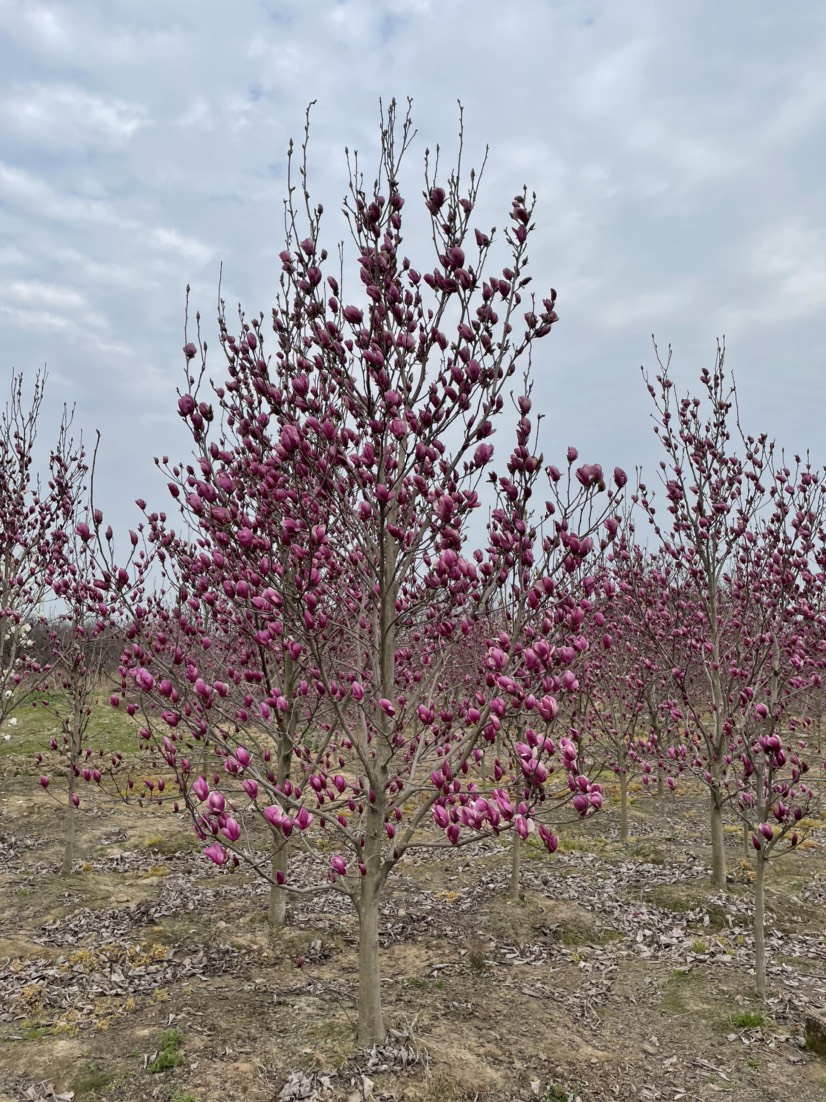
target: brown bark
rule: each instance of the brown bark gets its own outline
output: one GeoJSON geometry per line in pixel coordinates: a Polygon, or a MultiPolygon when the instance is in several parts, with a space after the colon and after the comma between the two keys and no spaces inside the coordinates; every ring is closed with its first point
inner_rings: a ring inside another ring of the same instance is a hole
{"type": "Polygon", "coordinates": [[[754,936],[756,988],[758,997],[765,1002],[767,991],[765,933],[765,871],[766,861],[761,850],[756,853],[756,872],[754,886],[754,936]]]}
{"type": "Polygon", "coordinates": [[[522,841],[516,830],[511,830],[511,868],[509,886],[509,900],[513,903],[520,903],[520,881],[522,846],[522,841]]]}
{"type": "Polygon", "coordinates": [[[267,918],[268,924],[272,929],[277,929],[286,925],[286,914],[287,892],[277,881],[277,873],[286,875],[288,860],[286,840],[275,838],[272,845],[271,868],[271,883],[268,904],[267,918]]]}
{"type": "Polygon", "coordinates": [[[726,890],[726,863],[722,808],[718,792],[712,788],[711,797],[711,835],[712,857],[712,879],[714,886],[721,890],[726,890]]]}
{"type": "Polygon", "coordinates": [[[72,875],[75,850],[75,831],[76,809],[72,801],[72,797],[75,791],[76,781],[74,770],[70,767],[68,791],[68,801],[64,813],[64,845],[61,869],[61,875],[67,877],[72,875]]]}
{"type": "Polygon", "coordinates": [[[628,785],[628,777],[626,772],[622,771],[619,776],[620,792],[620,839],[623,844],[627,844],[628,840],[628,812],[629,808],[628,785]]]}

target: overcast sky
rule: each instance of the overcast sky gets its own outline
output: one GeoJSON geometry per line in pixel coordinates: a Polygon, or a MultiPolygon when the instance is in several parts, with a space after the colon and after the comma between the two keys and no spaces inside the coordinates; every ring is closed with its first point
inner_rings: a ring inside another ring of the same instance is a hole
{"type": "Polygon", "coordinates": [[[588,460],[650,469],[658,459],[639,364],[652,364],[651,335],[674,348],[674,375],[682,389],[693,385],[701,368],[713,364],[716,337],[725,335],[747,426],[826,462],[826,9],[819,0],[780,5],[759,0],[278,0],[70,0],[0,0],[0,381],[5,392],[13,367],[29,375],[48,364],[50,408],[74,401],[86,435],[103,432],[101,499],[112,519],[133,521],[129,501],[140,495],[161,508],[169,501],[153,455],[186,456],[189,441],[176,414],[186,284],[212,338],[220,263],[226,301],[269,313],[283,236],[282,203],[287,140],[301,135],[306,104],[314,99],[310,189],[323,204],[330,251],[345,229],[336,214],[345,188],[343,146],[360,149],[366,168],[375,149],[379,99],[413,97],[417,136],[404,185],[411,199],[420,192],[423,150],[441,143],[447,160],[456,147],[458,99],[465,105],[465,161],[478,163],[491,147],[479,212],[482,228],[504,224],[512,195],[525,184],[538,193],[537,229],[530,252],[535,284],[558,288],[560,321],[536,361],[538,403],[546,414],[545,459],[558,461],[572,442],[588,460]]]}

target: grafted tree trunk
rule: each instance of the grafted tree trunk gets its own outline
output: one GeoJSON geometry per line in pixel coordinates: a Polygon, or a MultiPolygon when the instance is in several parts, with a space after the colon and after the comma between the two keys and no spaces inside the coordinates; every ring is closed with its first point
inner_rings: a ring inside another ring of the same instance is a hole
{"type": "Polygon", "coordinates": [[[755,970],[756,986],[758,997],[765,1002],[767,991],[765,933],[765,869],[767,863],[761,850],[756,853],[756,861],[754,889],[754,928],[755,970]]]}
{"type": "MultiPolygon", "coordinates": [[[[287,891],[277,881],[286,879],[289,860],[289,842],[280,835],[276,835],[273,840],[271,863],[271,883],[268,901],[267,920],[271,931],[283,928],[287,923],[287,891]]],[[[285,782],[290,776],[295,735],[295,726],[294,689],[296,676],[294,663],[287,657],[284,662],[284,678],[285,690],[292,705],[288,710],[286,719],[278,725],[278,744],[276,774],[277,785],[281,791],[285,782]]]]}
{"type": "Polygon", "coordinates": [[[723,825],[723,818],[720,794],[718,789],[712,787],[710,803],[712,862],[712,882],[718,889],[725,890],[726,886],[726,867],[725,844],[723,825]]]}
{"type": "Polygon", "coordinates": [[[272,846],[271,867],[271,874],[272,880],[269,893],[267,917],[268,925],[273,929],[281,928],[286,925],[286,914],[287,892],[277,881],[278,874],[286,875],[288,863],[288,847],[285,839],[274,838],[272,846]]]}
{"type": "Polygon", "coordinates": [[[75,851],[75,823],[77,811],[71,798],[75,792],[76,780],[74,769],[70,767],[68,790],[68,801],[64,813],[64,845],[61,869],[61,875],[67,877],[72,875],[75,851]]]}
{"type": "Polygon", "coordinates": [[[627,844],[628,840],[628,813],[629,807],[628,784],[628,778],[626,770],[622,770],[619,775],[620,793],[620,839],[623,844],[627,844]]]}
{"type": "Polygon", "coordinates": [[[520,893],[521,865],[522,849],[522,841],[516,830],[511,830],[511,868],[509,886],[509,900],[513,903],[519,903],[521,898],[520,893]]]}
{"type": "Polygon", "coordinates": [[[359,923],[358,1043],[362,1047],[384,1042],[386,1035],[382,1009],[379,945],[379,907],[384,880],[382,857],[384,826],[384,813],[383,800],[379,797],[365,815],[364,873],[361,878],[361,889],[356,901],[359,923]]]}

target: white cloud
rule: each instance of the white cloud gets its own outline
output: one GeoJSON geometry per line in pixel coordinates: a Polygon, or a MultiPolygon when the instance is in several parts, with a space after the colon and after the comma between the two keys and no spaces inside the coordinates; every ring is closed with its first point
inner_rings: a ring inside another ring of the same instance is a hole
{"type": "MultiPolygon", "coordinates": [[[[357,0],[235,0],[170,5],[168,1],[0,0],[0,295],[6,363],[33,369],[48,360],[61,401],[75,389],[81,420],[118,440],[111,453],[110,476],[126,497],[150,496],[155,476],[146,456],[186,445],[175,412],[186,282],[212,348],[219,261],[230,311],[239,298],[249,312],[269,309],[282,245],[285,151],[290,135],[301,141],[306,104],[314,98],[309,162],[313,195],[326,205],[324,223],[332,245],[347,232],[337,213],[347,183],[342,148],[359,149],[368,179],[373,170],[379,98],[413,96],[417,138],[409,154],[407,246],[415,259],[426,247],[414,218],[424,148],[441,144],[446,167],[456,147],[457,99],[465,105],[465,165],[479,164],[487,142],[491,154],[477,213],[481,226],[503,225],[511,197],[525,182],[540,197],[530,258],[537,288],[558,287],[561,324],[538,358],[537,398],[549,410],[549,456],[556,424],[606,462],[648,462],[645,396],[636,374],[652,333],[676,346],[675,369],[689,385],[697,365],[707,363],[717,333],[729,333],[729,362],[749,361],[740,383],[770,396],[779,356],[792,392],[823,371],[822,303],[826,297],[824,154],[826,147],[826,13],[818,0],[800,0],[782,11],[761,0],[668,5],[649,0],[357,0]]],[[[816,403],[785,404],[760,397],[782,433],[794,420],[803,443],[821,439],[816,403]]]]}
{"type": "Polygon", "coordinates": [[[121,217],[110,203],[97,198],[88,198],[71,193],[70,189],[72,185],[67,182],[66,189],[54,188],[43,179],[35,174],[0,162],[0,197],[23,213],[39,218],[43,217],[75,226],[79,223],[95,223],[124,228],[138,228],[140,224],[133,219],[121,217]]]}
{"type": "Polygon", "coordinates": [[[198,267],[206,263],[213,255],[213,248],[195,239],[182,234],[171,228],[156,228],[150,232],[150,241],[160,249],[178,255],[198,267]]]}
{"type": "Polygon", "coordinates": [[[107,146],[120,146],[129,141],[139,129],[149,124],[149,113],[145,105],[97,96],[79,87],[63,84],[52,85],[42,82],[29,82],[14,85],[3,102],[0,112],[0,126],[24,136],[28,145],[41,144],[53,151],[64,147],[70,150],[78,145],[100,142],[107,146]]]}

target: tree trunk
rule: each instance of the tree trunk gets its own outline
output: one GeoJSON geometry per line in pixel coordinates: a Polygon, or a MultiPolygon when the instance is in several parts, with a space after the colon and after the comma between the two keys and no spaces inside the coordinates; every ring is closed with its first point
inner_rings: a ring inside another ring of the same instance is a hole
{"type": "Polygon", "coordinates": [[[747,824],[743,822],[743,853],[744,859],[748,860],[752,852],[752,848],[749,828],[747,824]]]}
{"type": "Polygon", "coordinates": [[[368,827],[365,850],[374,850],[372,855],[365,854],[366,871],[361,878],[361,890],[357,902],[359,924],[358,1040],[359,1046],[365,1047],[384,1042],[386,1035],[382,1010],[379,947],[379,905],[382,888],[380,841],[370,837],[369,823],[368,827]]]}
{"type": "Polygon", "coordinates": [[[627,844],[628,840],[628,780],[627,773],[623,771],[619,774],[620,792],[620,839],[622,844],[627,844]]]}
{"type": "Polygon", "coordinates": [[[61,875],[67,877],[72,876],[75,851],[75,829],[76,809],[72,801],[72,797],[75,791],[76,780],[74,771],[70,766],[68,796],[68,800],[64,814],[64,846],[61,870],[61,875]]]}
{"type": "Polygon", "coordinates": [[[511,832],[511,870],[509,886],[509,900],[513,903],[520,903],[520,879],[522,847],[522,841],[518,833],[514,829],[511,832]]]}
{"type": "Polygon", "coordinates": [[[754,938],[756,986],[758,997],[765,1002],[767,991],[766,968],[765,931],[765,895],[764,886],[766,861],[761,850],[756,853],[756,872],[754,884],[754,938]]]}
{"type": "MultiPolygon", "coordinates": [[[[281,836],[275,835],[273,841],[271,863],[271,875],[272,879],[268,901],[267,920],[271,932],[287,926],[287,893],[283,887],[277,883],[279,873],[286,879],[289,859],[289,842],[281,836]]],[[[294,717],[292,709],[289,719],[280,730],[276,774],[278,789],[282,790],[285,783],[290,774],[294,741],[294,717]]],[[[290,688],[291,694],[294,678],[294,669],[291,662],[286,662],[285,667],[285,682],[290,688]]]]}
{"type": "Polygon", "coordinates": [[[287,893],[285,889],[277,883],[277,873],[286,874],[288,861],[288,847],[285,839],[273,839],[271,865],[271,875],[272,879],[268,902],[267,921],[271,929],[278,929],[286,926],[286,913],[287,893]]]}
{"type": "Polygon", "coordinates": [[[358,1009],[358,1043],[362,1048],[383,1042],[386,1036],[382,1011],[378,929],[379,923],[379,890],[368,885],[365,878],[362,884],[362,891],[359,903],[359,986],[358,1009]]]}
{"type": "Polygon", "coordinates": [[[722,809],[717,791],[712,788],[711,797],[711,836],[712,858],[712,881],[717,889],[726,890],[726,864],[722,809]]]}
{"type": "Polygon", "coordinates": [[[656,794],[658,799],[663,799],[665,792],[665,776],[664,771],[660,768],[657,775],[657,789],[656,794]]]}

